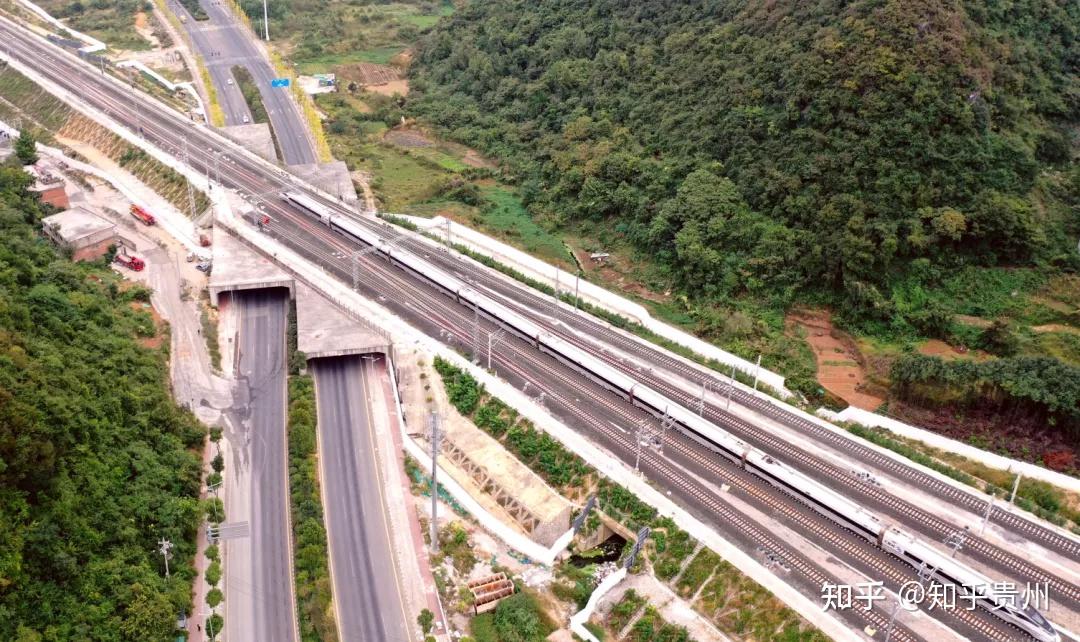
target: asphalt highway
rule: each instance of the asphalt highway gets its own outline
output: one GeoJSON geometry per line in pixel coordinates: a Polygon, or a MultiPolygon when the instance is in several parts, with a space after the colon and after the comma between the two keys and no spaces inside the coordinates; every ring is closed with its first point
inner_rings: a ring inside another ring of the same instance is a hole
{"type": "Polygon", "coordinates": [[[240,418],[245,437],[243,444],[232,444],[233,448],[247,449],[251,464],[250,513],[250,563],[237,565],[249,569],[250,577],[227,577],[227,586],[242,586],[251,590],[229,591],[226,603],[229,613],[251,613],[251,622],[233,616],[225,619],[226,638],[233,641],[248,640],[255,642],[294,642],[297,637],[291,559],[286,427],[286,383],[287,367],[285,337],[287,318],[287,292],[284,288],[240,291],[231,294],[239,313],[239,346],[237,368],[237,406],[233,408],[233,415],[240,418]],[[237,604],[241,600],[249,600],[251,604],[237,604]]]}
{"type": "Polygon", "coordinates": [[[359,355],[315,359],[310,361],[317,388],[319,453],[324,511],[329,545],[334,606],[340,640],[352,642],[408,642],[408,627],[403,609],[383,493],[383,485],[376,459],[377,444],[368,396],[382,391],[379,381],[368,381],[370,366],[359,355]]]}
{"type": "MultiPolygon", "coordinates": [[[[616,440],[615,454],[625,457],[627,437],[612,430],[610,424],[633,425],[606,393],[589,384],[583,384],[579,375],[544,368],[545,358],[523,345],[509,351],[510,342],[498,353],[499,374],[519,382],[523,379],[545,387],[577,425],[588,425],[590,438],[616,440]],[[615,420],[606,419],[615,412],[615,420]]],[[[469,314],[451,301],[377,259],[371,256],[364,260],[365,277],[364,291],[429,333],[450,330],[459,343],[467,343],[469,314]]],[[[54,80],[134,130],[134,121],[122,87],[93,73],[79,62],[0,22],[0,33],[6,37],[13,54],[30,66],[64,67],[64,72],[54,80]]],[[[272,231],[303,254],[323,264],[340,277],[349,278],[350,264],[346,258],[356,247],[275,198],[264,197],[266,210],[273,218],[272,231]]],[[[199,127],[191,126],[168,110],[143,108],[146,139],[168,150],[179,145],[180,138],[191,138],[196,150],[191,161],[198,171],[210,160],[206,150],[229,150],[233,147],[199,127]]],[[[726,534],[736,527],[734,518],[724,518],[722,497],[698,484],[681,469],[659,458],[654,481],[667,487],[696,489],[686,496],[692,511],[712,515],[710,521],[726,534]]],[[[910,569],[898,570],[890,557],[877,549],[863,550],[852,544],[842,530],[827,525],[814,531],[826,549],[855,565],[884,573],[893,581],[904,574],[915,575],[910,569]]],[[[222,165],[222,182],[251,194],[273,194],[289,185],[289,180],[245,156],[239,154],[222,165]]],[[[808,529],[814,511],[761,488],[755,481],[754,493],[766,492],[759,501],[769,501],[808,529]]],[[[966,619],[958,629],[970,626],[982,633],[973,637],[995,639],[995,625],[986,623],[981,614],[966,619]]],[[[737,529],[735,540],[752,543],[767,535],[748,527],[737,529]]],[[[803,557],[781,541],[769,544],[785,559],[798,560],[803,557]]],[[[854,614],[860,620],[882,626],[882,616],[876,609],[868,614],[854,614]]],[[[683,451],[687,457],[702,457],[699,447],[688,443],[683,451]]],[[[811,569],[803,571],[810,586],[818,577],[811,569]]],[[[710,466],[710,457],[695,460],[697,465],[710,466]]],[[[895,639],[913,639],[910,633],[895,639]]]]}
{"type": "Polygon", "coordinates": [[[270,119],[283,161],[288,165],[317,163],[317,156],[300,110],[290,95],[290,88],[271,87],[271,81],[278,75],[251,40],[248,32],[224,4],[214,0],[200,0],[200,4],[210,19],[196,22],[179,3],[172,2],[168,5],[178,15],[187,16],[185,24],[197,53],[201,55],[209,72],[225,116],[227,126],[244,124],[244,118],[251,119],[251,113],[241,92],[232,75],[232,67],[236,65],[246,67],[256,83],[270,119]]]}

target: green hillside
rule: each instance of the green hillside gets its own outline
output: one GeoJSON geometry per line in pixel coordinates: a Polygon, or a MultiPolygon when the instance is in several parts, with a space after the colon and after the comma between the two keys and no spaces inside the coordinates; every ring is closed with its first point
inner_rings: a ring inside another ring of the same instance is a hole
{"type": "Polygon", "coordinates": [[[191,414],[180,411],[170,396],[165,348],[150,345],[163,340],[145,308],[149,292],[127,284],[103,264],[76,264],[59,255],[36,231],[44,208],[25,190],[32,181],[20,168],[0,166],[0,567],[0,639],[30,642],[62,640],[162,642],[173,639],[177,614],[190,608],[196,528],[199,520],[200,449],[204,431],[191,414]],[[174,542],[170,580],[155,545],[162,536],[174,542]]]}
{"type": "Polygon", "coordinates": [[[1050,273],[1080,269],[1080,173],[1075,162],[1080,106],[1080,5],[1072,0],[1021,0],[1004,4],[972,0],[738,2],[734,0],[491,0],[470,3],[439,23],[421,42],[412,70],[411,110],[449,135],[499,159],[517,176],[532,216],[558,229],[611,230],[657,263],[676,286],[695,298],[720,302],[753,299],[777,309],[806,298],[834,304],[847,320],[919,332],[926,326],[911,291],[933,290],[964,266],[1031,266],[1050,273]]]}

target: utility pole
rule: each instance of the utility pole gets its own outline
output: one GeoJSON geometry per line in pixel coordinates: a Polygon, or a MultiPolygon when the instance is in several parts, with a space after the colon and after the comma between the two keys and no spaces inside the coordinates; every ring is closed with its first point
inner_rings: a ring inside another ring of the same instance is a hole
{"type": "Polygon", "coordinates": [[[554,293],[552,303],[552,315],[556,320],[558,317],[558,306],[560,283],[560,270],[556,267],[554,293]]]}
{"type": "Polygon", "coordinates": [[[754,377],[754,382],[753,386],[754,394],[756,395],[760,370],[762,355],[759,353],[757,360],[754,377]]]}
{"type": "Polygon", "coordinates": [[[480,359],[480,354],[481,350],[480,343],[479,318],[479,307],[474,302],[474,309],[472,335],[472,348],[473,356],[472,360],[474,364],[478,364],[480,359]]]}
{"type": "Polygon", "coordinates": [[[165,574],[168,579],[170,575],[168,563],[170,555],[170,551],[173,545],[169,540],[163,538],[158,542],[159,546],[159,552],[163,555],[165,566],[165,574]]]}
{"type": "Polygon", "coordinates": [[[579,300],[579,289],[580,273],[580,269],[575,276],[574,304],[575,312],[575,316],[578,312],[579,300]]]}
{"type": "Polygon", "coordinates": [[[132,102],[135,104],[136,116],[137,134],[143,139],[143,128],[141,122],[141,110],[140,105],[135,93],[134,82],[133,77],[128,84],[131,90],[132,102]]]}
{"type": "MultiPolygon", "coordinates": [[[[194,222],[196,218],[195,203],[193,188],[190,180],[185,179],[187,187],[187,193],[190,216],[191,220],[194,222]]],[[[189,164],[189,159],[187,139],[185,136],[183,139],[182,157],[185,164],[189,164]]]]}
{"type": "Polygon", "coordinates": [[[269,42],[270,39],[269,35],[268,22],[268,11],[267,0],[263,0],[264,10],[264,27],[265,41],[269,42]]]}
{"type": "Polygon", "coordinates": [[[488,333],[487,369],[491,371],[492,365],[492,356],[493,348],[498,347],[499,345],[505,337],[505,331],[499,330],[495,333],[488,333]]]}
{"type": "Polygon", "coordinates": [[[706,390],[713,387],[713,382],[708,380],[703,379],[701,383],[701,393],[699,399],[698,406],[698,410],[699,416],[703,416],[704,407],[706,390]]]}
{"type": "Polygon", "coordinates": [[[945,540],[945,544],[952,549],[951,557],[955,558],[956,554],[963,546],[966,541],[967,535],[967,526],[965,529],[956,531],[947,536],[945,540]]]}
{"type": "Polygon", "coordinates": [[[897,601],[894,603],[887,626],[884,642],[889,642],[895,619],[901,605],[900,598],[897,596],[897,601]]]}
{"type": "Polygon", "coordinates": [[[733,393],[735,386],[735,365],[733,362],[732,368],[728,390],[728,396],[725,410],[730,410],[730,406],[733,393]]]}
{"type": "Polygon", "coordinates": [[[990,516],[993,507],[994,501],[994,497],[995,496],[991,495],[988,501],[980,530],[980,536],[982,536],[984,532],[990,516]]]}
{"type": "Polygon", "coordinates": [[[1015,499],[1022,476],[1022,472],[1018,471],[1015,479],[1011,493],[1009,503],[1013,504],[1015,499]]]}
{"type": "Polygon", "coordinates": [[[437,488],[437,458],[442,435],[439,429],[439,421],[438,416],[434,411],[429,416],[429,423],[431,435],[432,457],[432,472],[431,476],[432,480],[431,497],[432,498],[430,532],[432,551],[437,551],[439,546],[438,541],[437,506],[438,499],[437,488]]]}
{"type": "Polygon", "coordinates": [[[674,424],[674,420],[665,409],[665,413],[659,425],[654,428],[650,425],[647,419],[642,420],[637,426],[635,448],[635,464],[634,469],[636,473],[640,473],[639,467],[643,445],[651,444],[654,440],[658,440],[657,451],[662,454],[663,444],[667,430],[674,424]]]}
{"type": "Polygon", "coordinates": [[[451,221],[448,217],[444,220],[445,232],[446,245],[448,253],[452,247],[451,230],[451,221]]]}

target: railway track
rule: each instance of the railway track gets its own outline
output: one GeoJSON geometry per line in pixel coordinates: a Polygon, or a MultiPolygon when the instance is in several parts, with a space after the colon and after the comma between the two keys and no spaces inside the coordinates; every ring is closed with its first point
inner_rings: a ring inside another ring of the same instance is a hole
{"type": "MultiPolygon", "coordinates": [[[[764,483],[721,458],[705,456],[696,443],[680,437],[675,447],[678,456],[695,465],[710,477],[738,479],[738,485],[763,512],[776,514],[825,543],[829,550],[872,573],[879,573],[888,586],[895,589],[912,578],[912,569],[901,561],[826,521],[800,502],[764,483]]],[[[580,405],[581,397],[571,398],[552,386],[553,382],[587,398],[631,426],[639,419],[618,400],[583,383],[575,372],[561,365],[553,367],[542,353],[529,346],[519,346],[507,343],[510,352],[498,354],[497,361],[501,367],[547,391],[548,397],[627,456],[634,451],[633,440],[580,405]],[[531,375],[525,367],[539,370],[531,375]]],[[[813,563],[730,505],[720,500],[713,491],[662,458],[648,456],[645,467],[707,511],[716,523],[729,525],[740,535],[760,546],[779,553],[792,570],[797,570],[804,582],[819,588],[826,582],[836,582],[813,563]]],[[[472,318],[453,302],[439,293],[426,292],[412,279],[396,268],[375,257],[367,257],[367,266],[377,278],[367,280],[365,285],[385,300],[396,295],[400,304],[424,315],[425,319],[451,334],[462,346],[472,343],[472,318]],[[408,303],[399,298],[404,294],[408,295],[408,303]]],[[[955,611],[948,614],[964,626],[990,640],[1029,639],[1022,631],[979,612],[955,611]]],[[[349,273],[351,248],[329,230],[321,227],[320,236],[339,247],[339,253],[333,254],[333,267],[343,276],[349,273]]],[[[879,629],[888,626],[888,617],[879,611],[858,609],[851,612],[869,626],[879,629]]],[[[316,258],[320,249],[291,236],[290,244],[303,246],[316,258]]],[[[896,639],[919,640],[910,630],[894,628],[896,639]]]]}
{"type": "MultiPolygon", "coordinates": [[[[645,345],[598,321],[583,315],[563,315],[562,324],[552,323],[549,317],[536,311],[550,309],[551,301],[532,292],[526,287],[508,283],[488,269],[431,249],[425,242],[405,236],[400,243],[404,247],[427,256],[428,260],[453,273],[464,274],[502,301],[558,336],[605,359],[609,364],[620,367],[628,374],[657,389],[663,389],[671,396],[678,396],[689,409],[697,405],[697,399],[652,373],[629,368],[610,353],[596,350],[596,346],[577,337],[576,331],[599,335],[621,350],[655,363],[689,381],[709,381],[715,385],[729,385],[717,374],[707,374],[660,350],[645,345]]],[[[977,514],[983,514],[987,501],[970,492],[956,487],[879,452],[852,438],[839,434],[765,399],[734,387],[732,398],[740,404],[789,427],[796,428],[817,441],[826,443],[836,450],[928,491],[935,496],[977,514]]],[[[1020,534],[1065,557],[1080,557],[1080,542],[1012,512],[993,506],[990,518],[991,522],[1020,534]]],[[[1071,584],[1070,599],[1080,600],[1080,589],[1071,584]]],[[[718,406],[710,404],[716,412],[721,410],[718,406]]]]}
{"type": "MultiPolygon", "coordinates": [[[[396,284],[400,289],[382,294],[392,298],[405,289],[415,288],[415,282],[412,278],[404,279],[399,275],[391,277],[390,272],[395,272],[396,268],[386,266],[387,270],[380,270],[380,276],[386,277],[388,282],[396,284]]],[[[282,216],[284,220],[292,220],[295,225],[306,234],[312,234],[312,229],[317,229],[321,226],[314,225],[303,217],[280,207],[272,207],[276,215],[282,216]]],[[[148,120],[140,125],[140,131],[145,131],[147,137],[152,139],[156,137],[160,143],[169,144],[175,134],[168,130],[160,128],[152,121],[148,120]]],[[[118,104],[115,98],[105,95],[100,91],[88,90],[92,102],[95,99],[102,103],[107,111],[110,107],[119,115],[123,115],[130,105],[118,104]]],[[[428,305],[430,301],[437,301],[443,311],[452,310],[452,306],[448,306],[447,302],[439,294],[421,293],[416,289],[417,300],[414,304],[418,310],[423,306],[428,305]]],[[[244,180],[255,181],[259,185],[259,179],[253,173],[238,166],[233,161],[233,167],[226,167],[226,173],[235,172],[241,176],[240,180],[233,179],[234,184],[250,189],[250,182],[245,184],[244,180]]],[[[355,251],[355,247],[342,243],[341,239],[334,237],[333,233],[324,228],[315,234],[324,243],[329,242],[330,247],[338,247],[343,250],[355,251]]],[[[687,444],[681,453],[702,465],[708,465],[710,460],[701,453],[698,446],[687,444]]],[[[650,466],[672,479],[685,479],[681,473],[661,462],[651,461],[650,466]]],[[[313,257],[325,259],[326,248],[316,245],[308,244],[305,248],[307,253],[313,257]]],[[[581,384],[576,382],[577,376],[573,374],[562,375],[559,381],[562,384],[580,389],[581,384]]],[[[210,156],[198,148],[195,160],[204,164],[204,171],[211,162],[210,156]]],[[[617,439],[624,448],[628,445],[624,436],[620,437],[617,432],[609,429],[604,433],[611,438],[617,439]]],[[[575,405],[571,403],[566,406],[575,416],[580,415],[583,419],[589,417],[589,413],[576,409],[575,405]]],[[[348,274],[348,262],[343,258],[339,258],[337,267],[340,273],[348,274]]],[[[534,352],[534,356],[525,361],[534,367],[538,367],[540,352],[534,352]]],[[[794,516],[804,515],[807,510],[804,506],[802,510],[795,510],[794,516]]],[[[830,537],[840,537],[836,533],[839,529],[832,527],[830,537]]],[[[708,505],[715,508],[716,500],[709,500],[708,505]]],[[[976,630],[980,630],[978,623],[968,625],[976,630]]],[[[902,573],[894,569],[897,574],[889,577],[903,577],[902,573]]],[[[840,541],[852,541],[851,537],[845,538],[841,537],[840,541]]],[[[867,564],[875,565],[875,560],[868,559],[867,564]]],[[[370,258],[367,263],[372,266],[375,259],[370,258]]],[[[613,404],[609,402],[604,407],[615,408],[613,404]]],[[[266,177],[262,177],[262,183],[266,184],[266,177]]],[[[527,356],[527,352],[521,352],[520,356],[527,356]]],[[[509,366],[520,367],[512,362],[509,366]]],[[[735,513],[734,517],[745,519],[735,513]]],[[[876,560],[877,565],[881,564],[881,560],[876,560]]],[[[684,481],[683,485],[691,483],[684,481]]],[[[564,404],[568,401],[563,399],[564,404]]]]}

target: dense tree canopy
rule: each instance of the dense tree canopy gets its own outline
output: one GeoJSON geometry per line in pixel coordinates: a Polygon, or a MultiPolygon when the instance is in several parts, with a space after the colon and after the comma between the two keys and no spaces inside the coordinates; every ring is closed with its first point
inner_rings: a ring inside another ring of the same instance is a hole
{"type": "Polygon", "coordinates": [[[412,109],[454,136],[506,161],[520,179],[532,213],[552,222],[613,222],[635,245],[656,255],[690,293],[725,296],[812,288],[841,294],[855,311],[882,317],[890,313],[889,284],[918,258],[944,268],[962,264],[1039,264],[1076,269],[1080,174],[1074,161],[1075,127],[1080,120],[1080,5],[1072,0],[1020,0],[1003,4],[978,0],[826,0],[749,3],[732,0],[494,0],[471,3],[437,26],[421,43],[413,69],[412,109]]]}
{"type": "Polygon", "coordinates": [[[147,297],[143,288],[124,288],[118,276],[99,265],[75,264],[60,256],[37,232],[43,207],[25,191],[31,179],[19,169],[0,166],[0,525],[0,640],[171,640],[177,614],[189,605],[200,466],[195,450],[204,434],[194,418],[178,409],[170,397],[163,353],[139,345],[139,338],[154,335],[153,320],[133,303],[147,297]],[[174,542],[171,580],[165,580],[162,557],[154,549],[161,536],[174,542]]]}

